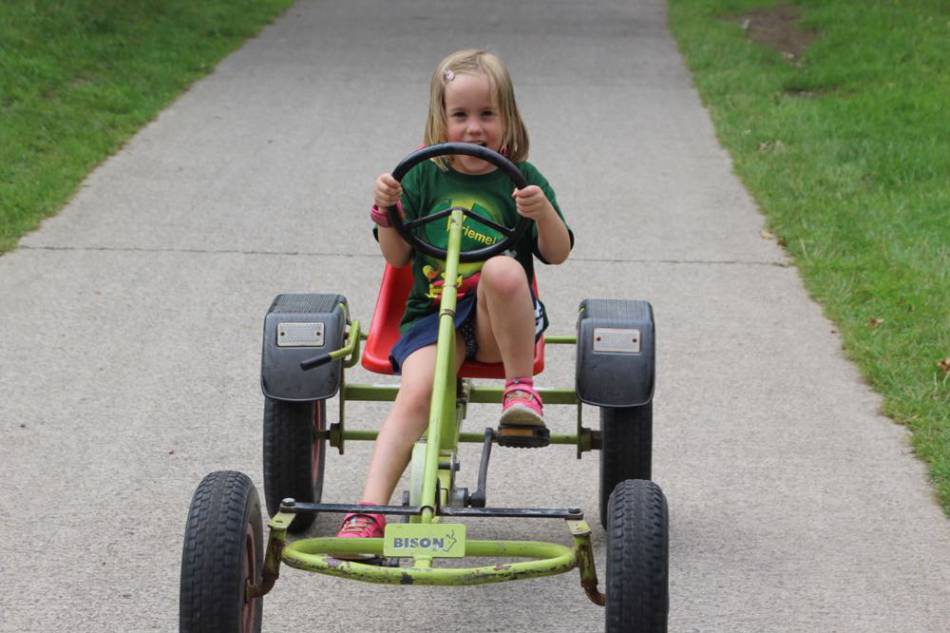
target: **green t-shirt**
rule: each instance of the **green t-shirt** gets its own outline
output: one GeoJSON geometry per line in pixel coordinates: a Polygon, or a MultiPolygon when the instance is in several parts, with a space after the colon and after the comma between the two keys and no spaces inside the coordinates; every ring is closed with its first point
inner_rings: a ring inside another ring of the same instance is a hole
{"type": "MultiPolygon", "coordinates": [[[[504,172],[497,170],[481,175],[466,175],[450,169],[443,171],[432,161],[426,161],[414,167],[402,180],[403,193],[402,202],[406,219],[410,220],[456,206],[466,207],[504,226],[513,227],[521,216],[517,213],[513,197],[514,185],[504,172]]],[[[413,284],[399,330],[404,334],[417,319],[437,310],[444,281],[444,261],[415,252],[412,257],[413,284]]],[[[462,251],[471,250],[491,245],[503,237],[498,232],[466,216],[462,229],[462,251]]],[[[537,226],[533,223],[510,254],[521,263],[529,280],[533,278],[533,254],[543,260],[537,249],[537,226]]],[[[559,216],[563,218],[554,193],[547,181],[533,165],[524,161],[518,165],[529,184],[537,185],[542,189],[559,216]]],[[[463,278],[459,293],[460,297],[469,292],[473,292],[483,262],[459,263],[459,274],[463,278]]],[[[447,220],[428,224],[423,228],[427,242],[445,249],[447,240],[447,220]]]]}

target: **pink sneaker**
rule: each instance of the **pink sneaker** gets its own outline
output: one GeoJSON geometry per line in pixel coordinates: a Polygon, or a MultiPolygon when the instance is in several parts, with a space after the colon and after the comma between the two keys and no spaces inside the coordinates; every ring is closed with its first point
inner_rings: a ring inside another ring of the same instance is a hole
{"type": "Polygon", "coordinates": [[[540,396],[533,386],[533,379],[514,379],[507,382],[502,399],[502,414],[500,420],[500,426],[533,426],[544,427],[543,410],[543,404],[540,396]]]}
{"type": "Polygon", "coordinates": [[[507,381],[502,400],[503,408],[496,436],[498,445],[519,448],[538,448],[546,446],[550,443],[550,435],[543,418],[543,405],[539,394],[534,388],[532,378],[517,378],[507,381]]]}
{"type": "MultiPolygon", "coordinates": [[[[340,538],[383,538],[386,521],[384,515],[368,513],[355,513],[347,513],[336,536],[340,538]]],[[[369,553],[332,553],[333,557],[343,560],[370,562],[375,560],[379,557],[369,553]]]]}
{"type": "Polygon", "coordinates": [[[347,513],[344,518],[341,527],[336,536],[339,538],[382,538],[384,534],[386,521],[384,515],[379,514],[361,513],[347,513]]]}

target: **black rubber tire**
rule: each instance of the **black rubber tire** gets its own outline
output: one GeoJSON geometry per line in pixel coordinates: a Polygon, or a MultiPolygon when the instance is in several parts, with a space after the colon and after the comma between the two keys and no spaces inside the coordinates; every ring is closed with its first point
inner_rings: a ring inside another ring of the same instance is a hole
{"type": "MultiPolygon", "coordinates": [[[[263,466],[264,490],[267,509],[270,517],[277,513],[282,499],[290,497],[302,502],[321,502],[326,454],[326,439],[316,439],[315,431],[326,429],[326,404],[324,400],[297,403],[281,401],[265,398],[263,421],[263,466]]],[[[290,532],[299,533],[309,529],[316,517],[315,513],[297,515],[289,527],[290,532]]]]}
{"type": "Polygon", "coordinates": [[[250,479],[242,473],[231,471],[217,471],[206,476],[198,486],[192,499],[186,526],[181,565],[179,629],[181,633],[260,633],[264,598],[245,602],[245,587],[250,577],[256,584],[260,582],[263,567],[262,523],[259,496],[250,479]]]}
{"type": "Polygon", "coordinates": [[[628,479],[637,479],[648,480],[652,479],[652,401],[639,407],[616,408],[600,407],[600,427],[602,434],[602,445],[600,459],[600,515],[602,527],[607,528],[607,509],[609,497],[618,483],[628,479]]]}
{"type": "Polygon", "coordinates": [[[606,577],[606,633],[667,633],[669,607],[668,572],[668,511],[665,497],[661,489],[653,482],[642,480],[627,480],[618,484],[610,496],[608,515],[606,577]]]}

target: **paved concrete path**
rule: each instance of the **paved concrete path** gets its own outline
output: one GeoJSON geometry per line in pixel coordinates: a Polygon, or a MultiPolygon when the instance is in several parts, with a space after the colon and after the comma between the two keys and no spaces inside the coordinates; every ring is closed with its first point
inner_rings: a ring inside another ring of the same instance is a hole
{"type": "MultiPolygon", "coordinates": [[[[273,295],[282,291],[340,291],[349,297],[355,318],[369,322],[381,264],[366,219],[372,179],[414,147],[421,137],[429,72],[442,55],[459,47],[488,46],[508,60],[533,140],[532,158],[553,182],[579,240],[570,263],[539,273],[556,333],[572,333],[577,304],[585,297],[646,298],[655,305],[659,343],[655,476],[669,498],[671,517],[671,632],[938,632],[950,629],[950,531],[904,430],[879,414],[880,401],[840,352],[840,340],[774,242],[761,239],[762,218],[733,174],[666,27],[663,1],[388,2],[300,2],[172,105],[91,176],[65,210],[0,259],[0,481],[0,632],[176,631],[180,545],[190,496],[202,476],[215,469],[240,469],[261,485],[259,357],[261,321],[273,295]]],[[[287,570],[265,604],[265,631],[364,631],[517,632],[603,630],[603,611],[585,600],[576,574],[512,585],[450,590],[367,586],[287,570]]],[[[490,477],[492,504],[582,505],[596,524],[597,455],[577,461],[567,448],[535,452],[500,451],[490,477]]],[[[368,450],[353,444],[344,457],[330,455],[326,480],[326,500],[356,499],[368,450]]],[[[563,526],[484,520],[477,527],[488,537],[523,536],[530,525],[541,539],[563,540],[563,526]]],[[[542,384],[572,385],[573,353],[553,350],[542,384]]],[[[372,427],[383,407],[350,408],[355,425],[372,427]]],[[[564,433],[574,424],[572,411],[552,412],[552,427],[564,433]]],[[[474,480],[474,451],[465,453],[462,476],[474,480]]],[[[493,421],[476,409],[474,430],[493,421]]],[[[603,574],[603,535],[595,541],[603,574]]],[[[335,526],[321,519],[315,531],[326,533],[335,526]]]]}

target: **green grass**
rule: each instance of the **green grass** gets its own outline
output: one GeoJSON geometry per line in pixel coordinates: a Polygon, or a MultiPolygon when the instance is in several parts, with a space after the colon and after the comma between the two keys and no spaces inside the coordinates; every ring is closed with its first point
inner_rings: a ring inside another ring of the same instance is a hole
{"type": "Polygon", "coordinates": [[[83,178],[98,164],[116,150],[192,82],[210,72],[216,63],[288,6],[293,0],[4,0],[0,4],[0,253],[13,248],[20,236],[36,227],[43,218],[57,212],[74,192],[83,178]]]}
{"type": "Polygon", "coordinates": [[[794,257],[809,290],[840,329],[848,355],[858,364],[869,383],[885,398],[884,413],[912,429],[914,449],[927,463],[941,504],[950,515],[950,376],[936,364],[950,355],[950,4],[944,0],[799,0],[800,26],[819,34],[800,60],[792,61],[768,47],[749,41],[736,18],[753,8],[775,6],[768,0],[670,0],[670,23],[722,142],[733,157],[735,170],[756,199],[775,234],[794,257]]]}

